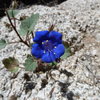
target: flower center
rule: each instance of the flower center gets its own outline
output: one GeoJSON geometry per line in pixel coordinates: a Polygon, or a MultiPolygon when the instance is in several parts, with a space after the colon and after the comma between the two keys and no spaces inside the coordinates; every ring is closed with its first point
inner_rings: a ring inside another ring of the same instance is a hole
{"type": "Polygon", "coordinates": [[[51,51],[54,47],[54,46],[50,40],[47,40],[43,42],[42,41],[42,45],[45,51],[51,51]]]}

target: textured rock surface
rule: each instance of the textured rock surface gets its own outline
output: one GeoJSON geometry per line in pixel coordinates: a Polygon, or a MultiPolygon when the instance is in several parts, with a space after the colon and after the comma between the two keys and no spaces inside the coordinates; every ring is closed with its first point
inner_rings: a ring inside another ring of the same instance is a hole
{"type": "MultiPolygon", "coordinates": [[[[17,15],[18,18],[23,15],[29,16],[33,13],[38,13],[40,14],[40,18],[38,23],[36,26],[34,31],[41,30],[46,30],[51,24],[55,24],[56,25],[55,30],[57,30],[63,34],[63,40],[68,42],[69,43],[70,43],[71,50],[73,51],[73,55],[62,61],[58,64],[59,68],[54,70],[54,69],[50,70],[50,72],[41,73],[37,74],[30,72],[25,72],[24,70],[20,70],[17,74],[18,75],[14,75],[8,71],[4,68],[3,69],[2,59],[3,59],[10,56],[14,56],[18,59],[21,64],[24,63],[27,54],[30,54],[30,50],[25,46],[23,44],[19,44],[9,45],[4,49],[0,50],[0,99],[3,100],[36,100],[99,100],[100,98],[100,0],[69,0],[57,6],[53,7],[41,6],[42,5],[38,6],[37,5],[24,9],[20,11],[19,15],[17,15]],[[24,77],[26,73],[30,76],[30,81],[26,81],[24,77]]],[[[7,41],[13,41],[18,40],[17,36],[15,35],[14,31],[10,30],[5,26],[4,22],[8,22],[7,18],[5,17],[1,19],[0,26],[0,39],[2,38],[6,40],[7,41]]],[[[16,24],[19,26],[19,23],[16,24]]]]}

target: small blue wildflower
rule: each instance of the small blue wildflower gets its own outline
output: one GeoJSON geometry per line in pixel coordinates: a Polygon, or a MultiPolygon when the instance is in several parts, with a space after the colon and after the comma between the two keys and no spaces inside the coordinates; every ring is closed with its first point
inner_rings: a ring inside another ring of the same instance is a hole
{"type": "Polygon", "coordinates": [[[31,50],[32,55],[36,57],[37,58],[42,58],[40,59],[44,62],[48,62],[47,63],[53,62],[57,59],[58,59],[64,54],[65,50],[64,45],[62,43],[62,34],[58,32],[54,31],[37,31],[33,40],[33,41],[36,43],[32,45],[32,52],[31,50]]]}

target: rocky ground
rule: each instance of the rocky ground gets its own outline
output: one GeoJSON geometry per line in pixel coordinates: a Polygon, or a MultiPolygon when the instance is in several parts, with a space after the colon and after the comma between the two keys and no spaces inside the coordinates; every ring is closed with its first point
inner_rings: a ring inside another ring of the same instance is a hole
{"type": "MultiPolygon", "coordinates": [[[[53,7],[49,7],[40,5],[34,5],[28,8],[27,8],[20,10],[20,12],[17,16],[17,18],[24,15],[29,16],[33,13],[38,13],[40,14],[40,18],[38,23],[35,28],[34,32],[38,30],[47,30],[48,28],[51,24],[55,24],[55,30],[57,30],[63,34],[63,40],[68,42],[70,45],[73,55],[72,55],[66,59],[62,60],[58,65],[58,69],[51,69],[50,71],[38,73],[28,72],[22,69],[20,69],[18,73],[14,74],[13,74],[3,67],[2,60],[7,57],[15,57],[19,60],[20,64],[23,64],[26,58],[26,54],[30,54],[30,51],[25,45],[21,44],[12,44],[8,45],[5,49],[0,50],[0,100],[100,100],[100,0],[67,0],[61,4],[53,7]]],[[[3,17],[0,22],[0,39],[2,38],[6,40],[7,41],[13,41],[18,40],[18,38],[15,34],[13,30],[6,27],[5,22],[9,23],[7,17],[3,17]]],[[[19,26],[19,23],[17,23],[17,26],[19,26]]]]}

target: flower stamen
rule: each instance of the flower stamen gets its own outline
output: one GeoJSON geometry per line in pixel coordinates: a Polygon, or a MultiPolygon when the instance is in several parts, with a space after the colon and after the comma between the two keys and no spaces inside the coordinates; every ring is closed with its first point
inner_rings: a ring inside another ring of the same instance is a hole
{"type": "Polygon", "coordinates": [[[53,48],[58,48],[56,46],[53,48]]]}
{"type": "Polygon", "coordinates": [[[47,41],[42,42],[43,49],[46,51],[50,52],[54,47],[53,43],[49,40],[45,40],[47,41]]]}
{"type": "Polygon", "coordinates": [[[41,43],[44,44],[44,42],[41,43]]]}
{"type": "Polygon", "coordinates": [[[45,41],[48,42],[48,40],[45,41]]]}
{"type": "Polygon", "coordinates": [[[56,53],[53,54],[56,55],[56,53]]]}

